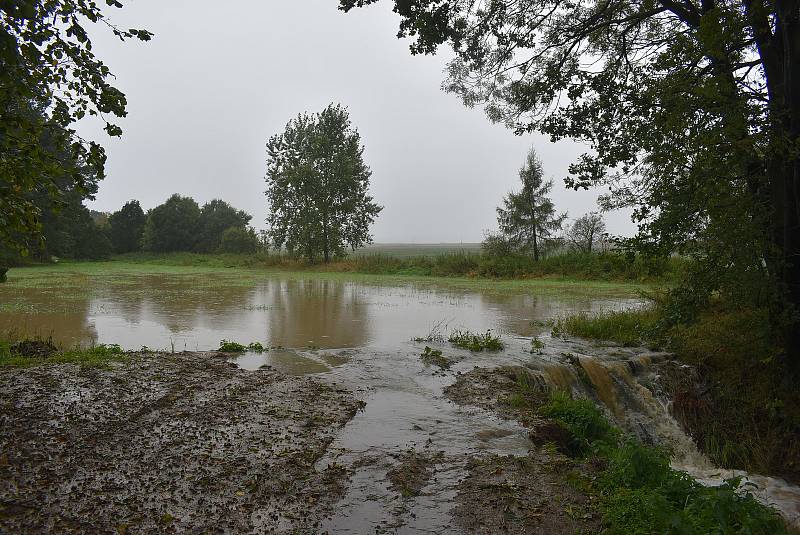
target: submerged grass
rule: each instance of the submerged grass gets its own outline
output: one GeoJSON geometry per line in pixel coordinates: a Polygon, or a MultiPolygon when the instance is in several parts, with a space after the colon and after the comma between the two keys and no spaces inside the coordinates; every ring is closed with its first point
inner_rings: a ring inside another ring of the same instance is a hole
{"type": "Polygon", "coordinates": [[[224,267],[205,265],[170,265],[167,258],[159,258],[159,263],[135,263],[117,260],[102,262],[67,262],[11,269],[8,281],[0,287],[0,301],[13,304],[15,310],[31,302],[25,292],[53,293],[58,299],[37,299],[33,309],[25,312],[57,311],[70,305],[66,300],[79,302],[90,297],[100,288],[107,288],[116,293],[147,293],[152,285],[158,286],[159,292],[174,291],[177,297],[199,293],[210,287],[252,287],[271,277],[302,281],[311,280],[352,282],[376,286],[413,284],[421,288],[451,289],[457,291],[478,291],[502,294],[534,293],[586,297],[629,298],[638,296],[651,287],[636,282],[614,281],[590,281],[565,278],[521,279],[498,279],[409,275],[366,274],[349,271],[325,272],[308,269],[296,270],[269,268],[224,267]]]}
{"type": "Polygon", "coordinates": [[[713,533],[760,535],[777,535],[789,533],[784,523],[776,511],[759,503],[749,492],[737,490],[740,480],[731,480],[719,487],[704,487],[687,474],[670,468],[669,453],[661,448],[645,445],[630,437],[626,437],[609,423],[597,406],[588,400],[574,399],[564,392],[556,392],[540,410],[541,415],[555,420],[567,428],[584,447],[578,451],[596,458],[595,464],[603,467],[599,475],[586,482],[587,490],[597,498],[604,525],[604,533],[616,535],[666,533],[704,534],[713,533]]]}

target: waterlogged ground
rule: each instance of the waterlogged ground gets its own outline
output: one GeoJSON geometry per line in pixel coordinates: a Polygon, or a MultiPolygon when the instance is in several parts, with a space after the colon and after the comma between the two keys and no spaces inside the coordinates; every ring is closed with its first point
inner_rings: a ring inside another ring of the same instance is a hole
{"type": "MultiPolygon", "coordinates": [[[[106,371],[66,365],[0,371],[0,532],[130,532],[475,533],[594,533],[600,524],[590,499],[569,482],[592,471],[543,445],[553,439],[534,415],[518,413],[509,402],[518,375],[524,372],[538,391],[566,388],[599,401],[616,423],[648,442],[666,443],[676,451],[675,463],[714,482],[728,475],[711,467],[668,415],[658,384],[658,367],[668,365],[668,356],[552,337],[542,322],[560,314],[639,305],[636,288],[552,283],[443,281],[122,266],[83,265],[74,268],[12,271],[9,285],[0,286],[0,327],[53,337],[62,343],[119,343],[127,349],[168,348],[170,353],[134,354],[106,371]],[[504,352],[474,353],[452,347],[444,340],[411,341],[437,331],[442,335],[456,328],[493,329],[507,343],[504,352]],[[222,338],[274,347],[271,351],[234,356],[213,353],[222,338]],[[422,360],[425,345],[442,351],[443,360],[422,360]],[[545,345],[533,349],[533,336],[545,345]],[[202,352],[177,354],[185,348],[202,352]]],[[[800,491],[778,480],[751,477],[760,498],[779,507],[790,522],[800,520],[800,491]]]]}
{"type": "Polygon", "coordinates": [[[221,338],[247,343],[257,341],[267,346],[341,348],[366,347],[397,347],[413,337],[427,334],[433,326],[442,322],[452,328],[489,329],[517,335],[533,335],[542,330],[533,323],[560,314],[629,306],[639,303],[637,285],[527,281],[500,282],[452,279],[414,279],[350,274],[268,273],[257,270],[187,268],[107,262],[10,270],[8,282],[0,287],[0,333],[11,330],[21,334],[51,337],[63,344],[115,343],[130,349],[216,350],[221,338]]]}

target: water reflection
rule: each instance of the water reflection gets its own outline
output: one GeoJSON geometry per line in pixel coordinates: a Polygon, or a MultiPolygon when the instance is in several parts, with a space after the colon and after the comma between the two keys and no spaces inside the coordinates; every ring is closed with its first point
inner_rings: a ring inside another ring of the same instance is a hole
{"type": "Polygon", "coordinates": [[[117,343],[130,350],[146,346],[154,349],[197,350],[215,349],[223,338],[244,343],[257,341],[269,347],[303,348],[394,347],[416,336],[425,336],[435,325],[476,330],[494,329],[505,335],[534,336],[545,330],[538,321],[567,313],[636,306],[638,299],[601,299],[549,293],[535,294],[533,289],[515,294],[457,290],[429,285],[397,284],[385,286],[321,278],[302,280],[276,275],[245,279],[223,273],[213,274],[126,274],[99,276],[76,275],[65,284],[63,275],[51,282],[46,278],[24,285],[13,280],[0,288],[0,329],[54,337],[64,344],[117,343]]]}

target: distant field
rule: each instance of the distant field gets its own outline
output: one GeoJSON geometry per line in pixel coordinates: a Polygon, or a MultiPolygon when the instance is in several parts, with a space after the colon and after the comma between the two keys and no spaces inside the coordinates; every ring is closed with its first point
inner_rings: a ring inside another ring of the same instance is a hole
{"type": "Polygon", "coordinates": [[[445,243],[423,244],[385,243],[376,243],[357,250],[353,254],[356,256],[362,256],[378,254],[399,258],[408,258],[424,256],[429,256],[431,257],[449,253],[480,253],[480,243],[445,243]]]}

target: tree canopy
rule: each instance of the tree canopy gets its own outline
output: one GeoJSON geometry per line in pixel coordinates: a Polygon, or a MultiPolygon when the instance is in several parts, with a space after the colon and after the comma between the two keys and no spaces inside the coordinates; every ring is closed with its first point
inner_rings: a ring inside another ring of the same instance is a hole
{"type": "Polygon", "coordinates": [[[552,242],[556,232],[560,230],[567,213],[558,214],[553,203],[548,196],[553,184],[552,180],[545,180],[542,165],[536,154],[534,149],[530,149],[524,164],[518,172],[522,186],[520,192],[511,192],[504,197],[502,206],[497,208],[498,224],[501,232],[517,249],[531,251],[535,260],[539,260],[540,254],[546,245],[552,242]]]}
{"type": "Polygon", "coordinates": [[[223,200],[215,199],[203,205],[200,212],[199,225],[199,234],[195,248],[199,252],[217,252],[220,248],[224,232],[230,228],[237,228],[245,231],[252,216],[241,210],[238,210],[223,200]]]}
{"type": "MultiPolygon", "coordinates": [[[[97,181],[103,177],[105,154],[100,144],[80,138],[71,127],[77,121],[89,115],[100,117],[109,135],[120,136],[121,127],[111,122],[111,117],[123,117],[126,113],[125,95],[109,82],[113,77],[108,67],[94,55],[87,25],[98,24],[108,27],[121,41],[132,38],[148,41],[152,35],[144,30],[118,28],[111,23],[96,2],[80,0],[17,0],[0,2],[0,141],[0,241],[25,252],[33,235],[41,237],[41,213],[31,199],[32,193],[45,191],[55,202],[60,202],[69,191],[76,191],[85,197],[94,194],[97,181]],[[83,172],[86,167],[93,169],[93,173],[83,172]]],[[[106,0],[107,6],[122,7],[122,2],[106,0]]]]}
{"type": "Polygon", "coordinates": [[[137,200],[130,200],[120,210],[110,215],[108,219],[109,229],[109,236],[114,252],[119,253],[126,253],[136,251],[140,249],[146,218],[145,214],[137,200]]]}
{"type": "Polygon", "coordinates": [[[347,247],[354,249],[371,242],[368,228],[382,209],[367,192],[371,171],[363,160],[363,148],[358,131],[351,124],[347,110],[340,105],[331,104],[318,114],[302,114],[288,123],[283,133],[271,137],[267,144],[268,157],[266,173],[270,234],[276,245],[314,261],[320,257],[327,262],[333,257],[344,254],[347,247]]]}
{"type": "MultiPolygon", "coordinates": [[[[456,54],[449,66],[445,89],[459,95],[467,105],[483,105],[490,119],[505,123],[519,132],[539,131],[556,139],[571,138],[585,142],[590,149],[571,166],[567,184],[576,188],[601,185],[610,189],[605,207],[632,206],[641,231],[630,244],[643,251],[664,253],[676,250],[696,257],[698,268],[690,294],[699,304],[717,292],[728,300],[757,299],[756,305],[771,307],[774,318],[795,316],[800,302],[800,11],[795,0],[651,0],[579,0],[565,3],[557,0],[394,0],[394,10],[401,16],[400,37],[412,37],[411,53],[434,53],[440,44],[449,43],[456,54]],[[742,293],[742,285],[759,288],[742,293]]],[[[785,324],[785,344],[800,368],[800,332],[794,319],[785,324]]],[[[339,0],[344,11],[378,0],[339,0]]]]}
{"type": "Polygon", "coordinates": [[[148,211],[143,233],[142,244],[144,250],[154,252],[191,251],[197,243],[197,230],[200,217],[200,208],[194,199],[190,197],[183,197],[178,194],[173,194],[166,202],[148,211]]]}
{"type": "Polygon", "coordinates": [[[601,215],[595,212],[591,212],[576,219],[571,226],[567,234],[567,237],[572,246],[582,252],[591,253],[596,245],[602,240],[606,231],[606,226],[601,215]]]}

